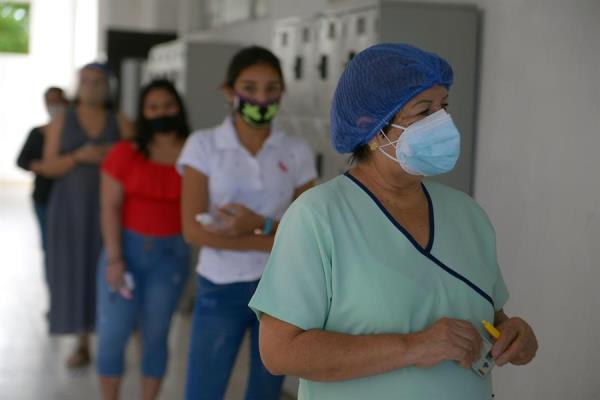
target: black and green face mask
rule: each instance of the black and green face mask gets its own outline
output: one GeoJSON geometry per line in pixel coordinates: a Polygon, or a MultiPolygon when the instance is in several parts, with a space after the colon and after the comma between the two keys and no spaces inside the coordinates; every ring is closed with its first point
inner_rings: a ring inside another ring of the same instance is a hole
{"type": "Polygon", "coordinates": [[[260,103],[253,100],[236,95],[234,102],[234,109],[239,112],[243,119],[251,125],[259,127],[270,124],[278,112],[280,100],[279,98],[266,103],[260,103]]]}

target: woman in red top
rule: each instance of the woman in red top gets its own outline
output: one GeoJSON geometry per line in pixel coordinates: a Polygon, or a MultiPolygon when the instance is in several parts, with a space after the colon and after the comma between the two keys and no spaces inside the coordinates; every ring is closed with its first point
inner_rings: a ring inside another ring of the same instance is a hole
{"type": "Polygon", "coordinates": [[[142,399],[155,399],[167,364],[167,340],[171,319],[185,284],[188,270],[188,249],[181,236],[180,213],[180,178],[174,166],[189,131],[183,102],[170,81],[160,80],[152,82],[141,91],[137,124],[138,132],[135,142],[121,141],[112,148],[102,165],[101,190],[101,210],[102,230],[105,248],[100,259],[97,284],[98,307],[97,314],[98,352],[97,367],[104,399],[117,399],[123,368],[126,343],[133,330],[139,327],[142,337],[142,399]]]}

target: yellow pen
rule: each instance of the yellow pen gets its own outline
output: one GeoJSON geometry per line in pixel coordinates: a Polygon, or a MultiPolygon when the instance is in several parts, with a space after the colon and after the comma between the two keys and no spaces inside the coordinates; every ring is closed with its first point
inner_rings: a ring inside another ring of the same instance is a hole
{"type": "Polygon", "coordinates": [[[496,340],[497,340],[500,338],[500,334],[499,330],[495,328],[492,324],[485,320],[482,320],[482,323],[487,332],[496,340]]]}

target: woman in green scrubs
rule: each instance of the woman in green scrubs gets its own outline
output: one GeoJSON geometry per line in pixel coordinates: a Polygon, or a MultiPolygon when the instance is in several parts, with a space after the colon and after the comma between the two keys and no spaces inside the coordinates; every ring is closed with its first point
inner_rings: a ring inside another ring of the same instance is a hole
{"type": "Polygon", "coordinates": [[[452,68],[440,57],[406,44],[375,45],[356,56],[348,65],[339,82],[331,107],[332,144],[340,153],[352,153],[354,165],[351,171],[305,193],[289,208],[280,225],[269,263],[250,305],[260,319],[260,341],[263,363],[272,373],[300,376],[299,399],[344,399],[476,400],[492,398],[491,376],[480,377],[470,367],[481,356],[482,336],[487,337],[480,321],[493,321],[501,335],[491,351],[498,365],[530,363],[537,351],[537,342],[531,327],[520,318],[509,318],[502,309],[509,295],[497,263],[494,229],[483,210],[466,194],[423,178],[451,171],[459,157],[460,135],[446,110],[452,78],[452,68]]]}

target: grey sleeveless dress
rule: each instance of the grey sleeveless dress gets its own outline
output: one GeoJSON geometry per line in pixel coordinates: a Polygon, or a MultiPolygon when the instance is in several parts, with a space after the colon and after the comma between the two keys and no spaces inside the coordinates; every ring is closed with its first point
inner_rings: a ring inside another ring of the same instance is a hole
{"type": "MultiPolygon", "coordinates": [[[[47,258],[50,298],[49,329],[51,334],[77,334],[93,331],[95,321],[95,305],[96,269],[101,248],[99,193],[99,165],[78,165],[56,181],[49,201],[46,232],[48,239],[47,258]]],[[[89,139],[83,131],[74,108],[69,108],[66,113],[60,149],[60,153],[68,153],[88,143],[103,144],[115,142],[120,138],[116,114],[108,111],[104,129],[96,139],[89,139]]]]}

